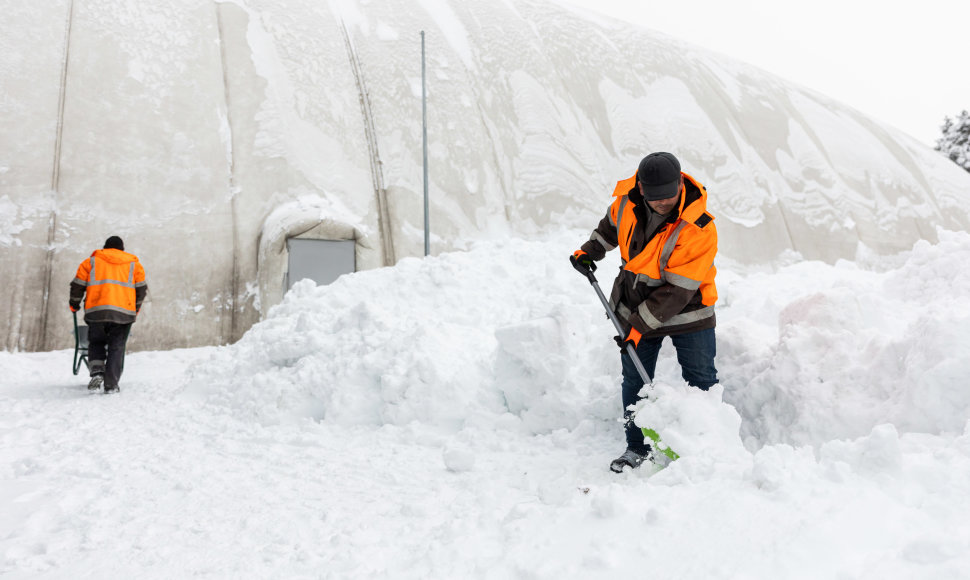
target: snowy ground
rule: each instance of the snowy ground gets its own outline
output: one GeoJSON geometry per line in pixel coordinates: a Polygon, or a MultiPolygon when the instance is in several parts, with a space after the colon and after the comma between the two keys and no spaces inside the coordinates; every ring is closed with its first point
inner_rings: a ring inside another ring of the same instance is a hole
{"type": "MultiPolygon", "coordinates": [[[[683,386],[668,343],[658,369],[658,401],[642,415],[684,456],[666,469],[612,474],[606,466],[624,448],[619,424],[618,355],[594,292],[565,259],[587,234],[570,231],[543,241],[514,240],[344,277],[326,288],[301,282],[269,316],[234,346],[130,354],[120,396],[90,395],[70,370],[71,352],[0,353],[0,574],[7,578],[564,578],[939,579],[970,577],[970,303],[970,235],[942,232],[940,244],[920,243],[906,255],[827,264],[797,261],[757,269],[719,260],[718,363],[722,384],[707,394],[683,386]]],[[[612,266],[598,270],[603,287],[610,286],[612,266]]]]}

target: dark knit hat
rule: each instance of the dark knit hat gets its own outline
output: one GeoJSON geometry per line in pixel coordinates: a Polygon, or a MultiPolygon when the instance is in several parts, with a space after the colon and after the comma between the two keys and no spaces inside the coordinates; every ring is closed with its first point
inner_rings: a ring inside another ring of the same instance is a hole
{"type": "Polygon", "coordinates": [[[124,245],[123,241],[120,237],[116,236],[110,236],[106,241],[104,245],[104,249],[116,249],[124,251],[124,245]]]}
{"type": "Polygon", "coordinates": [[[643,158],[639,165],[637,173],[637,180],[642,186],[642,190],[645,200],[652,201],[671,198],[680,192],[681,167],[676,157],[670,153],[664,152],[654,152],[643,158]]]}

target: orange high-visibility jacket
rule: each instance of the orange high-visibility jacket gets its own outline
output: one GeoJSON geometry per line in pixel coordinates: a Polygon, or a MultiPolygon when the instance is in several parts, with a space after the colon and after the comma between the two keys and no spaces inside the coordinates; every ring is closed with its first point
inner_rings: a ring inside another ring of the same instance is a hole
{"type": "Polygon", "coordinates": [[[86,294],[84,306],[85,312],[84,318],[87,323],[101,322],[130,323],[134,321],[147,292],[147,284],[145,280],[145,272],[137,257],[118,249],[100,249],[93,252],[90,258],[79,264],[75,278],[71,284],[71,297],[80,301],[81,295],[86,294]]]}
{"type": "Polygon", "coordinates": [[[606,252],[619,247],[622,260],[622,268],[615,281],[610,302],[619,320],[634,327],[645,336],[663,336],[711,328],[715,326],[714,307],[717,297],[714,260],[717,250],[717,235],[712,216],[706,209],[707,192],[703,186],[688,174],[682,173],[684,181],[679,207],[652,232],[645,231],[650,210],[636,188],[636,176],[618,182],[614,191],[614,199],[607,213],[582,249],[595,260],[603,259],[606,252]]]}

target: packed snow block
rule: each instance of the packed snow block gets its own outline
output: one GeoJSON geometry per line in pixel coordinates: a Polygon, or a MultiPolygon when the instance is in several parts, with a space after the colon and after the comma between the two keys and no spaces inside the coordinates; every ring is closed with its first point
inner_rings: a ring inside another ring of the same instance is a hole
{"type": "Polygon", "coordinates": [[[570,357],[562,321],[553,317],[545,317],[518,324],[495,329],[495,337],[498,342],[494,363],[495,385],[502,395],[509,412],[521,418],[525,427],[532,432],[544,433],[557,429],[572,429],[583,420],[595,415],[610,416],[609,411],[602,408],[601,394],[593,395],[592,391],[600,387],[599,380],[603,377],[569,377],[568,370],[573,362],[570,357]]]}
{"type": "Polygon", "coordinates": [[[965,388],[967,379],[963,361],[951,355],[970,352],[970,315],[952,316],[959,306],[955,304],[949,312],[932,312],[922,316],[907,328],[906,336],[897,338],[889,346],[894,354],[905,353],[905,365],[896,376],[886,376],[885,380],[895,387],[895,402],[889,417],[905,431],[958,433],[964,426],[965,419],[970,416],[970,389],[965,388]],[[913,336],[921,337],[918,341],[911,340],[913,336]]]}
{"type": "Polygon", "coordinates": [[[902,471],[903,455],[897,430],[893,424],[884,424],[874,427],[869,435],[852,441],[832,440],[822,446],[819,453],[821,463],[829,465],[837,474],[840,467],[868,477],[895,477],[902,471]]]}
{"type": "Polygon", "coordinates": [[[562,382],[567,368],[559,325],[555,319],[546,317],[520,324],[496,329],[495,334],[499,346],[496,363],[496,380],[503,394],[510,412],[520,415],[540,401],[544,394],[562,382]]]}
{"type": "Polygon", "coordinates": [[[970,292],[970,272],[952,266],[970,261],[965,233],[940,231],[938,244],[917,243],[911,251],[883,261],[868,255],[857,262],[840,262],[831,267],[818,262],[800,261],[781,268],[766,277],[749,279],[746,283],[765,288],[765,295],[747,304],[728,300],[733,317],[719,317],[719,362],[745,369],[742,373],[722,376],[729,400],[742,414],[744,440],[751,450],[778,443],[817,448],[829,440],[861,438],[880,424],[891,423],[902,433],[960,433],[970,413],[970,402],[962,359],[952,354],[970,351],[970,314],[964,299],[970,292]],[[738,345],[759,335],[764,348],[741,352],[738,345]],[[739,374],[749,378],[737,383],[739,374]],[[815,281],[806,287],[804,279],[815,281]]]}
{"type": "Polygon", "coordinates": [[[746,478],[760,489],[769,492],[775,492],[783,489],[791,485],[802,485],[818,477],[817,463],[813,448],[806,446],[798,447],[782,444],[777,444],[763,447],[753,454],[753,459],[751,469],[746,478]]]}
{"type": "Polygon", "coordinates": [[[474,450],[468,446],[460,443],[449,443],[444,448],[442,452],[442,460],[447,470],[457,473],[472,471],[475,468],[476,458],[474,450]]]}

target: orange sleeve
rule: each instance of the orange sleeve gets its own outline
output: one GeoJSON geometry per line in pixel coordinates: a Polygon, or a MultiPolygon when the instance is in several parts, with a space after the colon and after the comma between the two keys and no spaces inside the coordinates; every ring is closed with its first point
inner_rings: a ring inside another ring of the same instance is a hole
{"type": "Polygon", "coordinates": [[[89,280],[90,274],[90,259],[81,262],[78,268],[76,273],[75,280],[79,282],[83,282],[85,284],[91,280],[89,280]]]}

